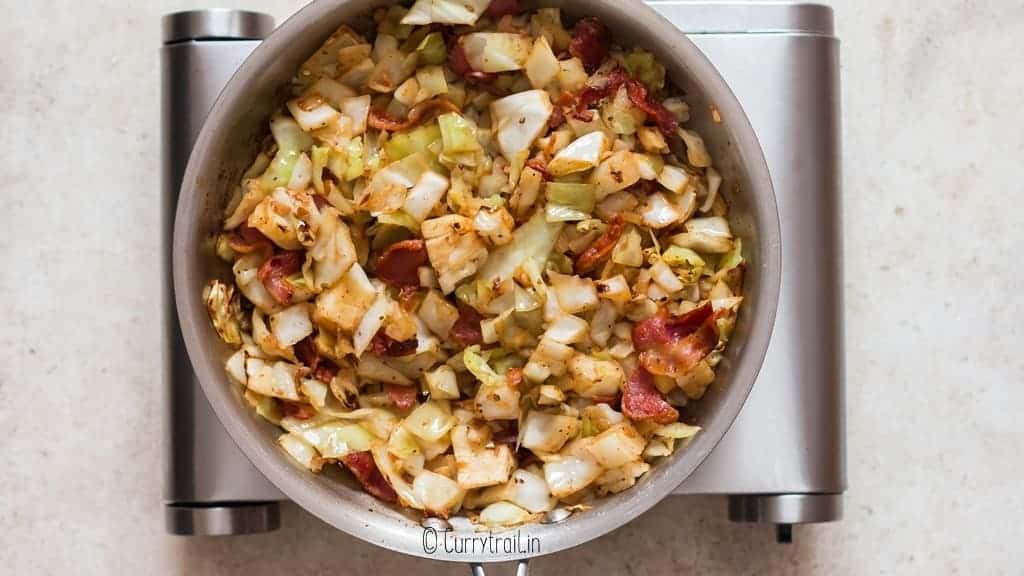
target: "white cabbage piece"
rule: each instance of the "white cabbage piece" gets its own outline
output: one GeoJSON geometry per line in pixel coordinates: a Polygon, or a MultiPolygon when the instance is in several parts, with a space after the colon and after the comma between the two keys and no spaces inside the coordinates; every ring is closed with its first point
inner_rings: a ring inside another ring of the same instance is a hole
{"type": "Polygon", "coordinates": [[[549,272],[548,277],[561,309],[570,314],[592,310],[598,307],[599,303],[597,291],[593,281],[589,278],[549,272]]]}
{"type": "Polygon", "coordinates": [[[401,209],[417,221],[422,222],[440,202],[449,187],[449,180],[442,175],[432,171],[427,171],[422,174],[416,184],[409,190],[401,209]]]}
{"type": "Polygon", "coordinates": [[[564,225],[559,222],[553,223],[547,222],[543,213],[538,210],[529,220],[514,231],[512,242],[493,251],[478,275],[478,283],[487,286],[502,285],[512,278],[517,269],[531,262],[543,263],[551,252],[564,225]]]}
{"type": "Polygon", "coordinates": [[[705,174],[707,181],[707,195],[700,208],[701,213],[705,213],[711,211],[716,199],[723,180],[722,176],[713,168],[709,167],[705,169],[705,174]]]}
{"type": "Polygon", "coordinates": [[[573,348],[555,341],[549,338],[542,338],[531,355],[527,364],[524,368],[524,377],[535,382],[541,382],[551,375],[559,376],[565,373],[567,362],[571,359],[574,352],[573,348]]]}
{"type": "Polygon", "coordinates": [[[651,279],[666,292],[669,294],[673,294],[682,290],[684,286],[682,282],[664,260],[659,258],[649,269],[651,275],[651,279]]]}
{"type": "Polygon", "coordinates": [[[509,485],[507,500],[532,513],[540,513],[552,510],[558,502],[552,495],[543,476],[530,469],[520,468],[513,473],[509,485]]]}
{"type": "Polygon", "coordinates": [[[581,318],[567,314],[561,316],[549,325],[543,336],[560,343],[569,345],[579,343],[584,340],[589,328],[588,323],[581,318]]]}
{"type": "Polygon", "coordinates": [[[288,433],[284,433],[278,439],[278,443],[285,452],[289,454],[294,460],[306,468],[314,472],[320,472],[323,465],[323,460],[312,445],[298,436],[288,433]]]}
{"type": "Polygon", "coordinates": [[[485,447],[488,438],[482,432],[467,425],[456,425],[451,432],[451,442],[457,465],[457,483],[465,490],[500,484],[507,481],[515,464],[514,456],[509,446],[503,443],[492,447],[485,447]]]}
{"type": "Polygon", "coordinates": [[[595,287],[600,298],[604,298],[617,303],[627,303],[631,298],[631,293],[629,285],[622,273],[610,278],[595,281],[595,287]]]}
{"type": "Polygon", "coordinates": [[[600,465],[608,469],[617,468],[631,462],[640,461],[642,453],[646,445],[646,441],[633,426],[627,423],[620,423],[598,434],[587,446],[587,451],[600,465]]]}
{"type": "Polygon", "coordinates": [[[549,94],[543,90],[529,90],[510,95],[492,102],[490,109],[493,128],[496,132],[499,147],[504,157],[511,162],[520,152],[529,150],[533,143],[545,130],[553,109],[549,94]]]}
{"type": "Polygon", "coordinates": [[[341,117],[341,113],[330,105],[325,98],[317,94],[311,94],[287,101],[287,108],[294,118],[304,130],[308,132],[325,127],[329,124],[336,121],[341,117]]]}
{"type": "Polygon", "coordinates": [[[425,25],[435,23],[440,24],[473,25],[490,4],[491,0],[417,0],[401,20],[401,24],[408,25],[425,25]]]}
{"type": "Polygon", "coordinates": [[[683,212],[666,198],[662,193],[655,193],[648,196],[647,201],[641,208],[641,213],[643,224],[651,228],[657,230],[670,226],[682,220],[684,216],[683,212]]]}
{"type": "Polygon", "coordinates": [[[599,495],[603,495],[617,493],[630,488],[635,485],[637,479],[650,470],[650,465],[645,462],[630,462],[620,467],[608,470],[601,475],[595,482],[599,495]]]}
{"type": "Polygon", "coordinates": [[[450,303],[436,290],[430,290],[421,302],[418,312],[419,317],[433,333],[442,338],[447,339],[451,329],[457,321],[459,316],[458,309],[450,303]]]}
{"type": "Polygon", "coordinates": [[[532,48],[524,66],[526,75],[533,87],[537,89],[544,89],[557,78],[559,71],[559,62],[546,38],[541,36],[534,41],[532,48]]]}
{"type": "Polygon", "coordinates": [[[378,469],[394,490],[398,497],[400,503],[405,506],[419,510],[423,510],[423,505],[410,484],[406,481],[384,443],[377,443],[372,446],[370,450],[378,469]]]}
{"type": "Polygon", "coordinates": [[[241,316],[240,300],[235,296],[235,286],[215,280],[211,280],[204,289],[203,298],[213,325],[221,339],[227,344],[238,345],[242,344],[241,331],[238,320],[241,316]]]}
{"type": "Polygon", "coordinates": [[[366,380],[404,386],[413,386],[413,381],[400,371],[375,355],[369,354],[365,354],[360,357],[356,367],[356,371],[357,375],[366,380]]]}
{"type": "Polygon", "coordinates": [[[283,361],[279,361],[272,363],[256,358],[248,358],[246,362],[247,386],[252,391],[268,396],[294,401],[301,401],[302,398],[298,390],[299,380],[304,371],[303,367],[283,361]]]}
{"type": "Polygon", "coordinates": [[[544,413],[533,409],[526,416],[521,435],[521,445],[531,450],[538,452],[554,453],[561,449],[566,442],[578,434],[580,427],[579,419],[574,416],[544,413]]]}
{"type": "Polygon", "coordinates": [[[244,386],[247,382],[247,375],[245,371],[245,362],[248,356],[244,348],[240,348],[229,357],[225,364],[225,369],[228,375],[236,382],[244,386]]]}
{"type": "Polygon", "coordinates": [[[258,230],[284,250],[297,250],[314,245],[320,214],[311,195],[304,191],[288,190],[284,188],[276,188],[272,194],[260,202],[248,219],[248,225],[258,230]]]}
{"type": "Polygon", "coordinates": [[[335,421],[331,421],[320,425],[293,432],[315,447],[322,457],[329,459],[339,459],[350,453],[367,451],[379,440],[361,425],[335,421]]]}
{"type": "Polygon", "coordinates": [[[458,509],[465,495],[465,491],[454,481],[446,476],[432,472],[428,470],[423,470],[413,479],[412,490],[422,505],[425,511],[437,516],[444,518],[458,509]]]}
{"type": "Polygon", "coordinates": [[[310,316],[310,306],[306,303],[298,303],[270,316],[270,329],[279,346],[286,347],[292,346],[313,333],[313,325],[310,316]]]}
{"type": "Polygon", "coordinates": [[[407,430],[418,438],[430,442],[436,442],[448,434],[455,422],[449,405],[447,401],[432,399],[416,407],[405,419],[402,424],[407,430]]]}
{"type": "Polygon", "coordinates": [[[506,528],[520,525],[529,522],[534,519],[534,515],[531,514],[526,510],[509,502],[504,501],[500,501],[489,505],[482,510],[478,518],[478,522],[483,525],[492,528],[506,528]]]}
{"type": "Polygon", "coordinates": [[[559,151],[547,165],[548,172],[554,177],[563,176],[595,167],[610,147],[610,141],[606,133],[595,131],[581,136],[559,151]]]}
{"type": "Polygon", "coordinates": [[[621,366],[616,361],[598,359],[584,353],[575,353],[568,364],[568,371],[571,377],[572,389],[584,397],[605,397],[617,394],[625,381],[625,376],[621,366]]]}
{"type": "Polygon", "coordinates": [[[375,335],[384,325],[392,309],[392,303],[387,296],[387,292],[381,291],[376,297],[372,305],[367,309],[353,335],[353,348],[357,357],[362,355],[375,335]]]}
{"type": "Polygon", "coordinates": [[[665,165],[658,175],[657,179],[660,184],[668,190],[674,193],[679,194],[683,193],[686,189],[692,185],[691,176],[684,169],[671,165],[665,165]]]}
{"type": "Polygon", "coordinates": [[[475,32],[463,35],[460,40],[467,61],[474,70],[486,73],[494,73],[514,71],[522,69],[530,55],[533,45],[529,37],[514,33],[492,32],[475,32]]]}
{"type": "Polygon", "coordinates": [[[370,281],[362,267],[357,263],[353,263],[338,283],[318,295],[315,302],[314,321],[318,326],[336,331],[341,330],[350,334],[359,326],[365,312],[374,302],[377,296],[377,290],[370,281]]]}
{"type": "Polygon", "coordinates": [[[405,203],[409,189],[416,185],[424,174],[431,170],[425,152],[418,151],[392,163],[375,173],[363,190],[355,198],[356,204],[368,211],[374,216],[396,211],[402,208],[405,203]]]}
{"type": "Polygon", "coordinates": [[[445,294],[453,292],[458,282],[474,274],[487,258],[487,248],[474,229],[472,220],[455,214],[444,216],[424,221],[421,230],[425,240],[430,263],[438,274],[438,283],[445,294]]]}
{"type": "Polygon", "coordinates": [[[342,215],[332,207],[328,206],[322,210],[316,242],[311,248],[308,255],[312,259],[313,281],[313,290],[318,291],[328,288],[339,281],[357,259],[357,253],[348,227],[344,222],[342,215]]]}
{"type": "Polygon", "coordinates": [[[677,129],[677,134],[684,142],[686,146],[687,160],[689,164],[695,167],[710,167],[712,163],[711,157],[708,153],[704,142],[701,136],[694,131],[685,129],[681,127],[677,129]]]}
{"type": "Polygon", "coordinates": [[[670,240],[673,244],[694,250],[698,252],[724,254],[730,252],[733,247],[733,238],[728,222],[725,218],[716,216],[701,218],[692,218],[685,223],[686,232],[672,236],[670,240]]]}
{"type": "Polygon", "coordinates": [[[595,481],[602,473],[602,469],[592,457],[569,456],[545,463],[543,467],[545,479],[552,494],[557,498],[564,498],[582,490],[595,481]]]}
{"type": "Polygon", "coordinates": [[[455,371],[448,365],[442,364],[433,370],[425,373],[424,377],[431,399],[436,399],[440,400],[449,399],[456,400],[460,398],[460,393],[455,371]]]}
{"type": "Polygon", "coordinates": [[[628,188],[640,180],[640,168],[635,153],[625,150],[621,150],[614,153],[600,163],[590,175],[589,181],[596,186],[596,196],[599,201],[615,192],[628,188]]]}

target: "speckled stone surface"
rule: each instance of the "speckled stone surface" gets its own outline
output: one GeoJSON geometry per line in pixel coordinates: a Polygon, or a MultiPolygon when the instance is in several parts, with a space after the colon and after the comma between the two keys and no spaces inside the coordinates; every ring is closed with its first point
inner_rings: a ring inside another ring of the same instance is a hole
{"type": "MultiPolygon", "coordinates": [[[[727,523],[724,500],[674,498],[607,537],[531,566],[537,574],[1023,574],[1024,447],[1024,356],[1020,344],[1024,314],[1018,291],[1024,284],[1019,245],[1024,239],[1021,112],[1024,108],[1024,4],[1016,0],[836,0],[843,65],[850,492],[845,522],[797,529],[795,545],[776,546],[770,528],[727,523]]],[[[158,20],[161,13],[209,4],[182,0],[136,2],[54,0],[47,2],[4,2],[0,42],[0,416],[0,574],[443,574],[464,569],[389,554],[332,530],[294,506],[285,506],[282,531],[254,537],[192,540],[166,536],[163,530],[157,301],[159,258],[158,20]]],[[[301,6],[296,0],[232,1],[220,4],[269,11],[280,19],[301,6]]]]}

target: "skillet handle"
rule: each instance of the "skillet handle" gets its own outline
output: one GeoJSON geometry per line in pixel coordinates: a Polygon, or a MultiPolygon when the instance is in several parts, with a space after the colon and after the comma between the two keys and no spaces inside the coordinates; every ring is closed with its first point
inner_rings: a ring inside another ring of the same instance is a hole
{"type": "MultiPolygon", "coordinates": [[[[528,576],[529,573],[527,560],[519,560],[517,563],[515,576],[528,576]]],[[[482,564],[476,563],[470,565],[471,569],[471,576],[486,576],[486,573],[482,564]]]]}

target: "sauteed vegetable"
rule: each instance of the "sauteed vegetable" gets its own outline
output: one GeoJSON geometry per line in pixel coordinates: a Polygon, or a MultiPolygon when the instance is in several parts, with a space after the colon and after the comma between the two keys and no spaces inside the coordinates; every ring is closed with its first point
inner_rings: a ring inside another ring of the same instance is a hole
{"type": "Polygon", "coordinates": [[[409,9],[395,6],[375,12],[372,32],[341,27],[297,72],[281,110],[269,122],[270,135],[229,201],[216,252],[232,265],[234,281],[210,280],[204,295],[214,328],[235,350],[225,367],[255,411],[284,430],[278,444],[297,462],[314,472],[340,464],[372,496],[440,518],[461,514],[492,528],[535,521],[558,505],[584,507],[594,498],[628,489],[658,461],[684,446],[700,429],[682,422],[679,410],[702,397],[711,383],[741,306],[744,264],[741,241],[732,235],[720,178],[699,134],[686,128],[689,107],[667,82],[665,69],[649,51],[616,46],[606,25],[591,16],[566,26],[557,7],[523,13],[515,0],[417,0],[409,9]]]}

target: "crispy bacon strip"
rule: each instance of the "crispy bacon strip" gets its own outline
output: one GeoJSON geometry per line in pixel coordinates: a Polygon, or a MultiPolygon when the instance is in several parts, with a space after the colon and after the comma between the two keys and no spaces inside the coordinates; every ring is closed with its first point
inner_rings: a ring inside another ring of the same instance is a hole
{"type": "Polygon", "coordinates": [[[371,108],[368,119],[368,125],[376,129],[395,132],[409,129],[431,118],[435,115],[447,112],[460,112],[459,107],[444,97],[436,97],[417,104],[410,109],[406,119],[402,120],[393,117],[378,108],[371,108]]]}
{"type": "Polygon", "coordinates": [[[493,19],[497,19],[507,15],[516,15],[520,13],[521,9],[518,0],[492,0],[492,1],[484,12],[485,15],[493,19]]]}
{"type": "Polygon", "coordinates": [[[644,369],[653,374],[675,377],[692,370],[718,344],[718,335],[711,303],[707,303],[687,313],[677,317],[668,317],[662,309],[658,315],[639,323],[633,328],[632,337],[635,348],[640,351],[639,360],[644,369]]]}
{"type": "Polygon", "coordinates": [[[396,287],[419,287],[418,267],[426,265],[430,262],[423,239],[412,239],[397,242],[388,247],[385,251],[377,260],[375,269],[377,276],[386,283],[396,287]]]}
{"type": "Polygon", "coordinates": [[[384,328],[381,328],[372,339],[368,348],[370,352],[378,356],[386,356],[395,357],[404,356],[414,353],[418,345],[418,341],[415,337],[409,340],[403,341],[397,341],[387,335],[384,328]]]}
{"type": "Polygon", "coordinates": [[[586,17],[578,20],[573,29],[569,49],[570,54],[581,59],[587,72],[592,73],[597,70],[608,55],[611,41],[611,34],[608,28],[596,17],[586,17]]]}
{"type": "Polygon", "coordinates": [[[632,339],[635,348],[640,351],[645,351],[653,349],[659,344],[671,342],[687,336],[695,331],[714,313],[710,301],[682,315],[670,318],[665,308],[660,309],[658,314],[640,322],[635,325],[632,332],[632,339]]]}
{"type": "Polygon", "coordinates": [[[404,411],[410,409],[415,404],[417,396],[417,390],[416,386],[408,386],[389,384],[384,384],[384,389],[393,405],[399,409],[404,411]]]}
{"type": "Polygon", "coordinates": [[[638,421],[652,421],[659,424],[668,424],[678,420],[678,411],[668,403],[654,385],[652,376],[643,366],[637,366],[625,382],[622,398],[622,411],[628,418],[638,421]]]}
{"type": "Polygon", "coordinates": [[[585,274],[593,270],[595,266],[609,256],[623,233],[624,223],[621,215],[616,214],[612,219],[608,229],[577,257],[575,264],[575,273],[580,274],[585,274]]]}
{"type": "Polygon", "coordinates": [[[592,117],[589,108],[595,103],[616,93],[620,87],[625,86],[631,102],[652,117],[659,130],[666,136],[674,135],[678,126],[678,121],[673,114],[662,105],[651,98],[642,82],[634,78],[620,68],[610,72],[601,84],[589,84],[583,88],[575,98],[574,116],[584,121],[590,121],[592,117]]]}
{"type": "Polygon", "coordinates": [[[718,335],[713,315],[693,333],[683,338],[640,353],[639,358],[641,365],[653,374],[675,377],[685,374],[697,366],[699,362],[713,350],[718,342],[718,335]]]}
{"type": "Polygon", "coordinates": [[[459,302],[457,306],[460,315],[450,331],[450,337],[460,345],[465,347],[482,343],[482,330],[480,324],[482,317],[475,309],[463,303],[459,302]]]}
{"type": "Polygon", "coordinates": [[[260,266],[257,276],[274,299],[283,306],[291,303],[291,299],[294,293],[294,287],[288,282],[287,277],[298,272],[302,266],[305,254],[301,251],[290,251],[279,253],[270,257],[260,266]]]}
{"type": "Polygon", "coordinates": [[[370,451],[349,453],[341,459],[343,464],[351,471],[366,492],[385,502],[393,503],[397,502],[397,494],[377,468],[370,451]]]}
{"type": "Polygon", "coordinates": [[[249,226],[244,222],[230,234],[228,238],[228,244],[231,249],[240,254],[248,254],[259,250],[272,249],[273,245],[270,239],[268,238],[257,229],[249,226]]]}

